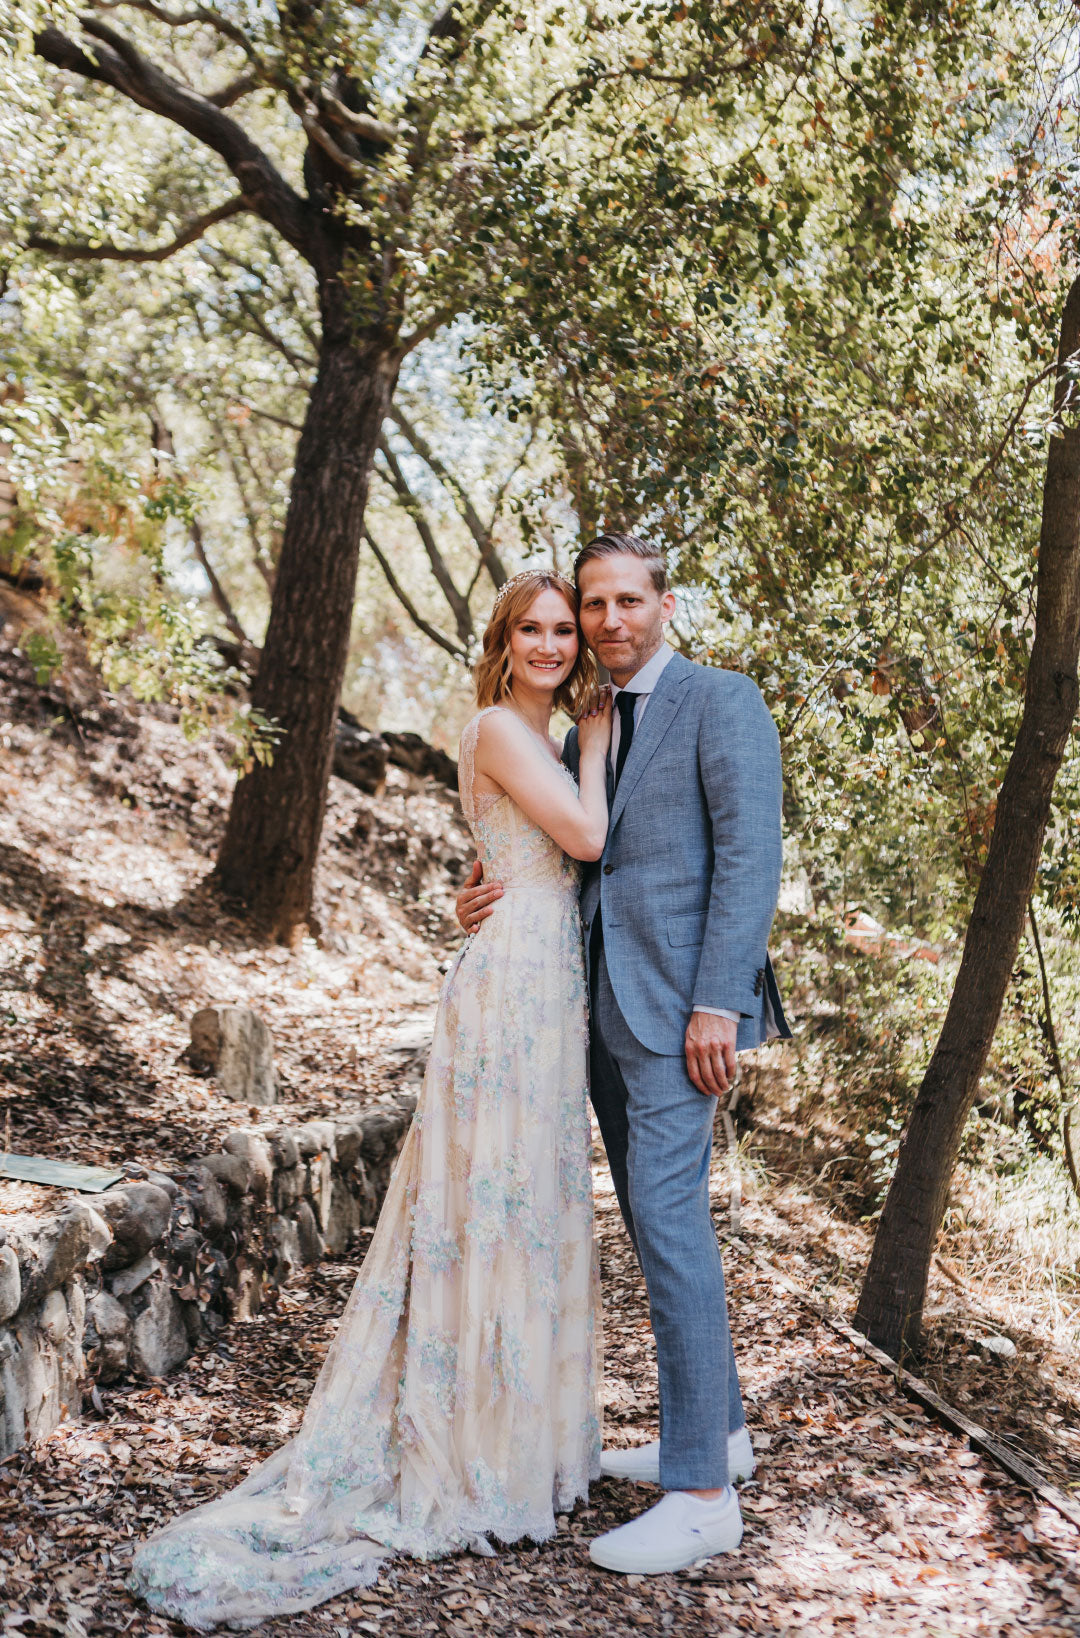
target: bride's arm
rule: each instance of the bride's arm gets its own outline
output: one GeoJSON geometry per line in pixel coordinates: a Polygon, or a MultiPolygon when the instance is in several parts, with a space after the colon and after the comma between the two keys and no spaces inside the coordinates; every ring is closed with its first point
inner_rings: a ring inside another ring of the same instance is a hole
{"type": "Polygon", "coordinates": [[[576,793],[556,764],[540,747],[531,731],[508,709],[486,714],[479,727],[474,769],[499,787],[569,855],[582,861],[599,859],[606,841],[608,821],[605,762],[610,736],[610,697],[605,690],[601,708],[579,726],[580,757],[579,788],[576,793]]]}

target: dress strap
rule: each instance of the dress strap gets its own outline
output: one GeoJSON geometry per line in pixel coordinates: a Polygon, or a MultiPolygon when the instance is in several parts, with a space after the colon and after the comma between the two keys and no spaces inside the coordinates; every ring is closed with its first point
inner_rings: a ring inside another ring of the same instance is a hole
{"type": "Polygon", "coordinates": [[[476,803],[474,790],[475,768],[475,756],[480,724],[483,718],[501,707],[491,706],[482,710],[470,719],[463,729],[459,743],[458,782],[462,809],[467,822],[473,823],[476,816],[476,803]]]}

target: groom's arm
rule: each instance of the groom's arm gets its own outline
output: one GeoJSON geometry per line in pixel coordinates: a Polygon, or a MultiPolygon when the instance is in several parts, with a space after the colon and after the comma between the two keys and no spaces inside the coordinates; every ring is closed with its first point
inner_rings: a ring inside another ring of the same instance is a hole
{"type": "Polygon", "coordinates": [[[700,774],[710,817],[714,850],[713,874],[702,950],[693,997],[693,1008],[726,1009],[750,1016],[759,1010],[768,938],[774,916],[782,866],[781,811],[782,788],[779,737],[774,723],[757,686],[746,676],[730,673],[712,683],[702,715],[698,749],[700,774]]]}
{"type": "Polygon", "coordinates": [[[578,744],[578,733],[577,726],[573,725],[567,734],[562,748],[562,761],[576,779],[579,774],[580,755],[578,744]]]}

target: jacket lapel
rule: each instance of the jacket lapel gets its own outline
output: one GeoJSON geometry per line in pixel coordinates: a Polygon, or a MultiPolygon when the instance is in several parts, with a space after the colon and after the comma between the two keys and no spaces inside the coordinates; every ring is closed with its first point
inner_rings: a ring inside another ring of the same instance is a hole
{"type": "Polygon", "coordinates": [[[632,742],[610,812],[609,831],[614,828],[626,805],[627,801],[649,761],[662,742],[672,721],[686,698],[685,687],[694,674],[694,666],[677,652],[663,670],[644,710],[632,742]]]}

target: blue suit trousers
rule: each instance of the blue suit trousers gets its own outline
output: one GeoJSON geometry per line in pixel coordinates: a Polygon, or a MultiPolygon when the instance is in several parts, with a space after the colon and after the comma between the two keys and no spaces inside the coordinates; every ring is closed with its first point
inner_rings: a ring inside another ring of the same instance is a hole
{"type": "Polygon", "coordinates": [[[745,1422],[730,1332],[721,1256],[710,1214],[709,1179],[715,1099],[699,1092],[690,1080],[683,1056],[656,1055],[641,1044],[626,1024],[610,985],[601,936],[595,941],[592,968],[590,1074],[591,1097],[606,1148],[618,1202],[644,1274],[657,1353],[660,1396],[660,1483],[665,1490],[712,1489],[728,1484],[727,1439],[745,1422]]]}

